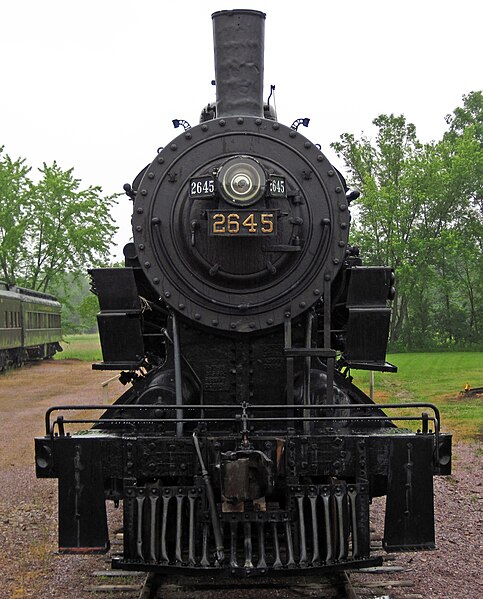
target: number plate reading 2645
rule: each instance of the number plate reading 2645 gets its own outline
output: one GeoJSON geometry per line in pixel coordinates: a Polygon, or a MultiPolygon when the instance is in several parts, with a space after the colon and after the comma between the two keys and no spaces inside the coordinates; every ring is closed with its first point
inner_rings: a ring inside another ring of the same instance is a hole
{"type": "Polygon", "coordinates": [[[211,198],[215,196],[215,185],[213,177],[209,176],[201,176],[203,177],[191,178],[189,184],[189,195],[191,199],[200,199],[211,198]]]}
{"type": "Polygon", "coordinates": [[[249,237],[258,236],[270,236],[276,234],[277,216],[277,211],[240,209],[241,210],[208,210],[208,232],[209,236],[249,237]]]}

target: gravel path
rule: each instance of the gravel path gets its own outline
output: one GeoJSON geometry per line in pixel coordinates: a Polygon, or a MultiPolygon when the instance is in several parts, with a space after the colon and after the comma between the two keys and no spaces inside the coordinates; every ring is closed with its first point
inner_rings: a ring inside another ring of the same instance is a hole
{"type": "MultiPolygon", "coordinates": [[[[100,383],[110,377],[108,373],[92,371],[88,363],[71,360],[42,363],[0,376],[0,416],[2,424],[0,445],[0,599],[41,598],[64,598],[89,599],[107,596],[118,599],[120,594],[95,595],[84,590],[87,585],[93,583],[91,572],[108,568],[105,557],[62,556],[57,554],[57,481],[50,479],[36,480],[33,453],[33,436],[43,435],[43,415],[47,406],[64,403],[102,402],[100,383]]],[[[415,583],[415,587],[397,591],[397,597],[419,594],[428,599],[477,599],[483,596],[483,589],[479,576],[481,557],[481,448],[474,444],[457,444],[454,451],[454,475],[435,479],[435,489],[438,551],[415,554],[399,554],[389,564],[405,566],[405,572],[383,575],[384,579],[409,579],[415,583]]],[[[374,501],[374,526],[380,534],[382,523],[382,503],[374,501]]],[[[120,525],[120,510],[110,510],[111,531],[120,525]]],[[[244,599],[249,596],[282,597],[281,593],[243,593],[244,599]]],[[[115,382],[110,388],[110,397],[118,396],[124,387],[115,382]]],[[[375,576],[358,574],[353,577],[360,583],[375,580],[375,576]]],[[[224,593],[225,599],[234,599],[240,594],[224,593]]]]}

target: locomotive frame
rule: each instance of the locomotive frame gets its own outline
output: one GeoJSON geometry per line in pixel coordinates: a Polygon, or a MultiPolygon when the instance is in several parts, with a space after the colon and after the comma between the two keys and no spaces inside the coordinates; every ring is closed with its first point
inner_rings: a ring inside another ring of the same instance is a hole
{"type": "Polygon", "coordinates": [[[112,406],[59,406],[47,410],[45,436],[36,439],[36,476],[59,478],[59,548],[64,553],[105,552],[109,546],[105,501],[124,502],[124,556],[113,559],[114,568],[227,575],[302,574],[379,564],[370,554],[369,511],[372,497],[387,495],[384,546],[391,550],[417,550],[434,548],[433,475],[451,472],[451,436],[441,432],[440,412],[430,403],[376,405],[352,383],[351,368],[395,372],[385,359],[394,275],[391,268],[363,266],[357,249],[348,245],[350,190],[317,147],[294,129],[283,126],[262,99],[264,13],[237,9],[213,14],[217,102],[203,111],[200,124],[183,132],[125,189],[134,201],[133,220],[134,242],[125,246],[126,268],[91,270],[93,288],[101,303],[98,321],[104,360],[93,368],[122,371],[120,380],[130,386],[112,406]],[[394,425],[402,420],[420,423],[417,433],[394,425]],[[72,425],[91,425],[91,429],[71,434],[72,425]],[[78,409],[93,415],[80,418],[71,414],[78,409]]]}

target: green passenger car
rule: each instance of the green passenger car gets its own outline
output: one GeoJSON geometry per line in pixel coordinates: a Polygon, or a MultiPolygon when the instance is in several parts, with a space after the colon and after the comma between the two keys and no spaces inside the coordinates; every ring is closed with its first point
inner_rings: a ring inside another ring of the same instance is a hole
{"type": "Polygon", "coordinates": [[[59,343],[62,337],[61,324],[61,305],[53,296],[0,282],[0,371],[12,366],[19,366],[29,360],[51,358],[58,351],[63,351],[59,343]]]}

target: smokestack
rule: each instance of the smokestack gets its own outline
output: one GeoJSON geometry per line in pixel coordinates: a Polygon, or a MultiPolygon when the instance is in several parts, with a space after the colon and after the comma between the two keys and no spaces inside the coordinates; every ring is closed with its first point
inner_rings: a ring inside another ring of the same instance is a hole
{"type": "Polygon", "coordinates": [[[260,117],[264,116],[263,103],[264,39],[265,13],[252,10],[229,10],[212,13],[213,25],[216,90],[216,117],[247,115],[260,117]]]}

